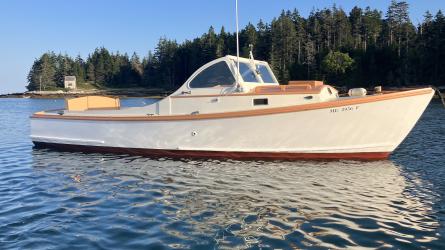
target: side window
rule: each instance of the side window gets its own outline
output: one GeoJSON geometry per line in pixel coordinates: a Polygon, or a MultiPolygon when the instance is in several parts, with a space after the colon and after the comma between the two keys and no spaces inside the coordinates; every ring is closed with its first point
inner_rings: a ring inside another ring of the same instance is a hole
{"type": "Polygon", "coordinates": [[[192,88],[206,88],[220,86],[229,86],[235,84],[235,79],[226,62],[222,61],[215,64],[206,69],[200,73],[190,82],[189,86],[192,88]]]}

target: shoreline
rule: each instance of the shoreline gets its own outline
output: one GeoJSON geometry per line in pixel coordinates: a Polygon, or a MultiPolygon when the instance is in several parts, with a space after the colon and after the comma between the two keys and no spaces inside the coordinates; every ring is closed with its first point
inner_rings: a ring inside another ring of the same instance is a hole
{"type": "Polygon", "coordinates": [[[120,89],[88,90],[64,91],[63,90],[47,91],[30,91],[19,93],[0,94],[0,98],[24,98],[45,99],[49,99],[68,98],[86,96],[96,95],[105,96],[111,96],[125,98],[162,98],[171,94],[173,91],[162,89],[153,89],[134,88],[130,89],[120,89]]]}
{"type": "MultiPolygon", "coordinates": [[[[63,90],[47,91],[30,91],[19,93],[0,94],[0,98],[23,98],[46,99],[51,99],[70,98],[94,95],[106,96],[110,96],[124,98],[151,98],[160,99],[165,97],[169,95],[174,92],[169,90],[150,88],[152,89],[136,88],[125,89],[110,89],[96,90],[98,89],[90,90],[64,91],[63,90]]],[[[409,87],[392,87],[384,88],[384,91],[400,91],[427,86],[411,86],[409,87]]],[[[347,87],[338,87],[337,89],[342,93],[347,94],[347,87]]],[[[445,86],[440,86],[436,88],[438,88],[442,94],[445,94],[445,86]]],[[[368,93],[372,93],[374,91],[368,88],[368,93]]],[[[433,98],[439,98],[436,92],[433,98]]]]}

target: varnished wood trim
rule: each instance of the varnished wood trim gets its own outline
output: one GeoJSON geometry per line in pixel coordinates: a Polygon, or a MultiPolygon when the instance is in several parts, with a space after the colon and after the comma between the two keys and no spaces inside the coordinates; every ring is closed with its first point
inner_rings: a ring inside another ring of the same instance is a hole
{"type": "Polygon", "coordinates": [[[304,85],[308,85],[314,88],[315,87],[322,86],[324,85],[323,81],[311,80],[293,80],[295,81],[290,81],[289,80],[288,85],[297,85],[295,86],[304,85]]]}
{"type": "Polygon", "coordinates": [[[52,148],[57,150],[68,151],[77,151],[89,153],[105,153],[124,154],[144,156],[157,157],[186,158],[207,158],[228,159],[251,160],[338,160],[342,159],[368,161],[381,160],[388,159],[390,152],[370,152],[348,153],[302,153],[280,152],[243,152],[211,151],[176,150],[154,149],[132,148],[109,147],[80,145],[39,142],[34,142],[36,147],[52,148]]]}
{"type": "MultiPolygon", "coordinates": [[[[218,94],[200,95],[182,95],[170,96],[170,98],[208,98],[223,97],[230,96],[228,97],[241,96],[253,96],[274,95],[285,95],[306,94],[319,94],[323,88],[328,86],[329,85],[325,85],[319,87],[307,89],[288,89],[282,88],[285,90],[281,91],[256,91],[248,93],[234,94],[228,94],[222,95],[218,94]]],[[[271,86],[263,86],[259,88],[265,87],[263,88],[270,87],[271,86]]],[[[286,85],[279,85],[282,86],[288,86],[286,85]]]]}
{"type": "Polygon", "coordinates": [[[251,110],[230,112],[189,115],[177,115],[155,116],[84,116],[62,115],[51,115],[39,113],[35,113],[31,118],[52,119],[84,120],[105,121],[174,121],[189,120],[212,119],[221,119],[242,117],[266,115],[314,110],[361,104],[382,101],[414,96],[430,94],[434,91],[430,88],[419,89],[392,93],[387,94],[375,95],[349,99],[307,104],[282,107],[251,110]]]}
{"type": "Polygon", "coordinates": [[[250,94],[251,95],[255,94],[256,95],[285,94],[285,95],[294,94],[319,94],[323,89],[327,87],[328,86],[321,86],[313,87],[309,85],[280,85],[276,86],[259,86],[255,88],[254,93],[250,94]]]}

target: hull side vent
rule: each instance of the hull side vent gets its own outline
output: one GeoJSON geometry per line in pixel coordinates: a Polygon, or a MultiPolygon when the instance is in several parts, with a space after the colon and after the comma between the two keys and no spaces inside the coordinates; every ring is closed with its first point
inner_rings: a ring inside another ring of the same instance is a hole
{"type": "Polygon", "coordinates": [[[253,99],[253,102],[254,106],[263,105],[268,105],[268,99],[266,98],[261,98],[257,99],[253,99]]]}

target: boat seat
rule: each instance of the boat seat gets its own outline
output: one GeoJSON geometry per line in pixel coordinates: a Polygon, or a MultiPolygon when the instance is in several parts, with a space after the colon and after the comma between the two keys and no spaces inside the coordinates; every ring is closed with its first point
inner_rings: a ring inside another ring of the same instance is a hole
{"type": "Polygon", "coordinates": [[[309,85],[313,88],[317,87],[322,86],[324,85],[323,81],[309,80],[298,80],[294,81],[290,81],[289,80],[288,85],[293,86],[309,85]]]}
{"type": "Polygon", "coordinates": [[[120,109],[120,102],[119,98],[114,97],[98,96],[83,96],[85,97],[69,98],[65,99],[66,110],[71,111],[79,111],[103,109],[114,109],[112,110],[120,109]]]}
{"type": "Polygon", "coordinates": [[[254,89],[254,93],[258,94],[281,93],[296,93],[294,94],[303,93],[320,93],[324,86],[322,81],[290,81],[288,85],[265,86],[259,86],[254,89]]]}

